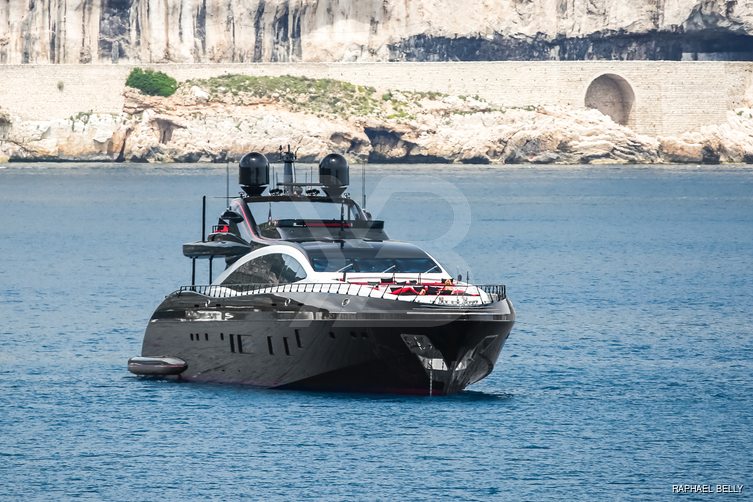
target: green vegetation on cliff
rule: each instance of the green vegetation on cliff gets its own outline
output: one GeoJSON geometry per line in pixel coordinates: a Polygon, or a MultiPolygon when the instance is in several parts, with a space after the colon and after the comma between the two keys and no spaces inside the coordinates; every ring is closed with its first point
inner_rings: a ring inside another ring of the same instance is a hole
{"type": "Polygon", "coordinates": [[[162,72],[150,70],[143,70],[140,68],[134,68],[130,73],[126,81],[126,86],[137,89],[148,95],[168,97],[175,93],[178,87],[177,80],[162,72]]]}
{"type": "Polygon", "coordinates": [[[430,100],[434,101],[443,99],[447,95],[436,92],[392,91],[380,94],[374,87],[357,85],[348,82],[331,79],[317,79],[295,76],[253,76],[232,74],[206,79],[188,81],[185,85],[195,85],[207,91],[214,97],[242,102],[245,95],[257,99],[280,103],[292,110],[323,116],[337,116],[345,118],[358,117],[377,117],[391,119],[413,119],[418,111],[422,100],[430,100]]]}
{"type": "Polygon", "coordinates": [[[304,77],[284,76],[268,76],[225,75],[203,80],[195,80],[187,83],[199,86],[213,95],[234,95],[246,94],[262,99],[267,98],[287,104],[292,109],[316,114],[339,115],[349,116],[356,115],[375,115],[381,110],[381,104],[377,101],[376,91],[373,87],[356,85],[347,82],[330,79],[313,79],[304,77]]]}

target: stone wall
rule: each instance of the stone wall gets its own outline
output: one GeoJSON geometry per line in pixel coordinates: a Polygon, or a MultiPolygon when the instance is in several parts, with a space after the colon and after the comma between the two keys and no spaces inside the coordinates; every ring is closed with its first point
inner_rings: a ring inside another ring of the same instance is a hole
{"type": "MultiPolygon", "coordinates": [[[[609,75],[615,85],[598,85],[598,91],[589,95],[589,104],[606,112],[619,100],[628,101],[623,121],[637,132],[652,135],[670,135],[725,121],[726,112],[742,105],[746,91],[753,83],[753,62],[651,62],[582,61],[578,62],[448,62],[426,63],[305,63],[221,64],[180,64],[148,65],[183,80],[235,73],[254,75],[301,75],[313,78],[332,78],[384,89],[399,89],[443,92],[448,94],[475,95],[506,107],[551,106],[585,107],[589,88],[600,76],[609,75]]],[[[131,65],[1,65],[0,70],[0,107],[23,118],[44,120],[69,117],[88,112],[118,114],[123,108],[123,86],[131,65]]]]}

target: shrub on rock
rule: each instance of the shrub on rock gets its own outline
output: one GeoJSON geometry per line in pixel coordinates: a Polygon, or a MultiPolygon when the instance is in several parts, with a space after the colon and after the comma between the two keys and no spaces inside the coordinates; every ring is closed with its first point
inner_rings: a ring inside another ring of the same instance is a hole
{"type": "Polygon", "coordinates": [[[172,95],[178,89],[178,84],[176,80],[168,75],[162,72],[150,70],[143,70],[140,68],[134,68],[129,75],[126,82],[126,86],[134,88],[139,90],[145,94],[153,96],[160,96],[167,97],[172,95]]]}

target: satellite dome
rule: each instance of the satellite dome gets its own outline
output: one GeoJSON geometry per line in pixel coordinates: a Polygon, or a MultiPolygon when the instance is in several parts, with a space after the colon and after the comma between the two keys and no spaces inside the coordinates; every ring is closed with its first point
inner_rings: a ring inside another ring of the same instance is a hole
{"type": "Polygon", "coordinates": [[[244,155],[241,159],[239,165],[239,183],[245,192],[250,196],[259,195],[264,191],[269,184],[269,162],[265,155],[257,152],[251,152],[244,155]]]}
{"type": "Polygon", "coordinates": [[[319,180],[324,186],[325,192],[331,197],[338,197],[344,192],[349,183],[349,168],[347,160],[341,155],[333,153],[324,157],[319,164],[319,180]]]}

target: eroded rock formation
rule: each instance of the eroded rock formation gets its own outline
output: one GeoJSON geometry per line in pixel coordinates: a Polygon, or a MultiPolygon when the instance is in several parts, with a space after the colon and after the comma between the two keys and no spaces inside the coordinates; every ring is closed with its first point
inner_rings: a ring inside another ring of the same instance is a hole
{"type": "Polygon", "coordinates": [[[653,0],[448,0],[227,0],[222,2],[207,0],[37,0],[33,2],[9,1],[0,6],[0,63],[185,62],[453,60],[706,59],[753,59],[753,2],[737,0],[681,0],[657,2],[653,0]]]}
{"type": "Polygon", "coordinates": [[[272,154],[288,142],[297,148],[300,160],[313,161],[332,151],[344,153],[352,160],[362,162],[541,163],[576,164],[615,163],[689,163],[753,162],[753,100],[728,114],[727,122],[673,137],[652,137],[639,135],[598,111],[557,107],[501,108],[476,98],[427,93],[391,91],[382,94],[374,89],[342,82],[291,77],[252,77],[230,76],[184,83],[171,98],[149,97],[127,87],[124,112],[116,115],[81,113],[64,120],[44,121],[24,121],[0,110],[0,160],[83,160],[161,162],[218,162],[240,158],[243,153],[254,150],[272,154]]]}

